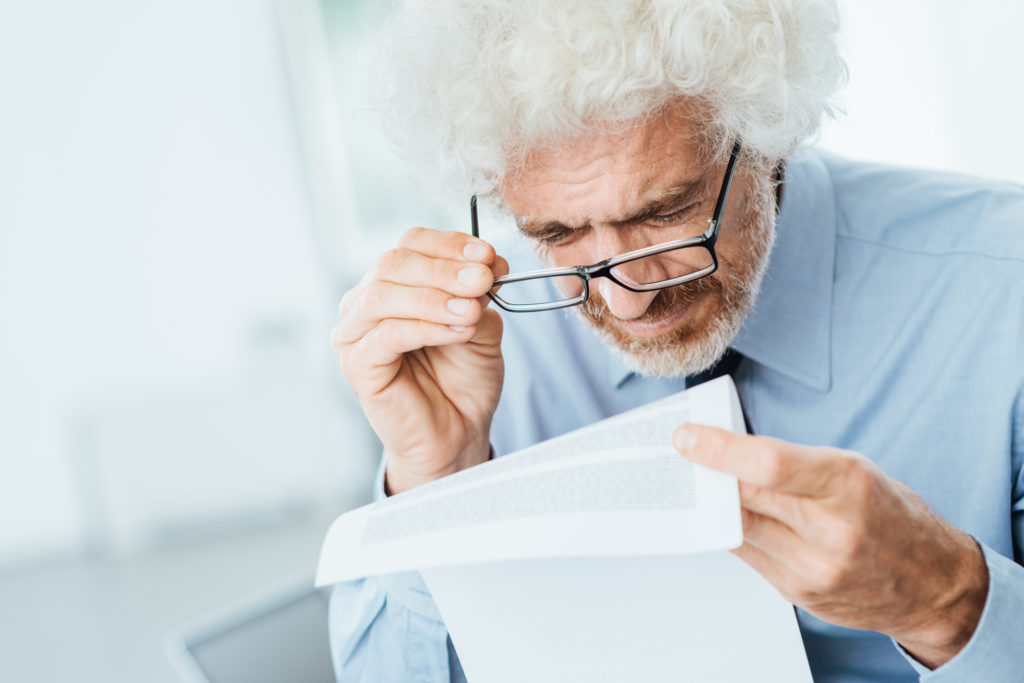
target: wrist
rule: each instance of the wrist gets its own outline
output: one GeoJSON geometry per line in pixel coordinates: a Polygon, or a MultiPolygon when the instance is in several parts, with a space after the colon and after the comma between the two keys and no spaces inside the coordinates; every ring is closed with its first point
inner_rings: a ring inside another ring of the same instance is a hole
{"type": "Polygon", "coordinates": [[[487,461],[491,459],[492,451],[489,441],[485,441],[481,444],[477,443],[461,452],[458,456],[448,464],[439,468],[425,470],[417,467],[405,465],[400,459],[389,457],[385,468],[383,485],[385,496],[391,496],[415,488],[487,461]]]}
{"type": "Polygon", "coordinates": [[[896,638],[902,647],[921,663],[934,670],[951,659],[967,645],[978,626],[988,594],[989,584],[988,569],[981,548],[971,536],[963,534],[964,550],[955,570],[950,572],[947,589],[933,607],[930,618],[911,634],[896,638]]]}

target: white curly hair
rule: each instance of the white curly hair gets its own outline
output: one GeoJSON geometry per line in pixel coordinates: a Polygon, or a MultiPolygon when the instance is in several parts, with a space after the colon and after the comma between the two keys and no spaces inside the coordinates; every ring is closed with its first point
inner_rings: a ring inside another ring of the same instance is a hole
{"type": "Polygon", "coordinates": [[[709,161],[727,156],[733,140],[742,140],[746,154],[765,162],[777,162],[818,131],[823,116],[835,116],[834,94],[846,80],[846,68],[837,51],[839,14],[834,0],[407,0],[390,20],[373,58],[386,132],[401,154],[424,171],[427,182],[460,194],[490,194],[535,148],[564,145],[600,130],[631,125],[679,102],[697,103],[699,139],[709,161]]]}

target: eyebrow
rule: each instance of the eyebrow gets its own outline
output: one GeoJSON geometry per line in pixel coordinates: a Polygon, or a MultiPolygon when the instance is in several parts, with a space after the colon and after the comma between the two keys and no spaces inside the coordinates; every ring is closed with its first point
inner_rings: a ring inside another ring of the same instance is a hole
{"type": "MultiPolygon", "coordinates": [[[[687,203],[700,198],[707,185],[705,173],[694,179],[668,188],[631,215],[623,219],[607,222],[613,227],[622,227],[642,223],[656,216],[670,212],[687,203]]],[[[537,238],[549,235],[588,228],[590,223],[579,226],[570,226],[558,221],[548,221],[533,219],[528,219],[519,224],[520,231],[528,237],[537,238]]]]}

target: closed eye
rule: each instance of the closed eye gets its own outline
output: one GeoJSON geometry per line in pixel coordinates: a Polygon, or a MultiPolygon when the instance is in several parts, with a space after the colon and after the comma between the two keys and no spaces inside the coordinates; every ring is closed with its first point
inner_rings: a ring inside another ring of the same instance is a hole
{"type": "Polygon", "coordinates": [[[649,217],[646,222],[658,225],[672,225],[681,222],[690,216],[700,204],[691,204],[668,214],[654,215],[649,217]]]}
{"type": "Polygon", "coordinates": [[[574,230],[564,229],[552,229],[530,235],[532,238],[545,246],[558,246],[566,244],[577,238],[585,230],[581,229],[574,230]]]}

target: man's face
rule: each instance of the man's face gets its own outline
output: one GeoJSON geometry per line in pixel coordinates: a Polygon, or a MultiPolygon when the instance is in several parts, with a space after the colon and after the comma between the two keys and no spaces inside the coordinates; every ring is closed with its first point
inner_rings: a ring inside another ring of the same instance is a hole
{"type": "MultiPolygon", "coordinates": [[[[531,154],[522,168],[506,177],[501,189],[505,202],[548,266],[588,265],[630,251],[684,237],[698,236],[706,230],[725,172],[725,163],[708,164],[701,159],[694,132],[682,109],[676,109],[618,133],[603,133],[568,147],[542,150],[531,154]]],[[[751,172],[739,161],[716,247],[720,266],[714,275],[656,292],[634,293],[603,277],[593,282],[589,302],[574,309],[604,341],[617,350],[630,368],[643,373],[664,376],[685,376],[707,368],[726,350],[755,301],[774,230],[775,196],[769,171],[751,172]]],[[[664,269],[683,268],[695,258],[692,250],[678,250],[662,256],[664,269]]]]}

